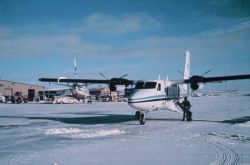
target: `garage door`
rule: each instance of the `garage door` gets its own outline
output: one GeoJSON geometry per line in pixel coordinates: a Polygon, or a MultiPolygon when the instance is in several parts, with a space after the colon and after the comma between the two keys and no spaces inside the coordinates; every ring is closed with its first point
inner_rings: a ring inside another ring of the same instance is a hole
{"type": "Polygon", "coordinates": [[[4,91],[4,96],[12,96],[13,94],[13,89],[7,88],[5,88],[4,91]]]}

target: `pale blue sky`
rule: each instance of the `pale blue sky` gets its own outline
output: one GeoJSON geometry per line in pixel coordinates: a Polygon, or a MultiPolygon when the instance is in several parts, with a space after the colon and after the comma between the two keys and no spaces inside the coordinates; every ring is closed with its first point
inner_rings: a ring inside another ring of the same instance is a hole
{"type": "MultiPolygon", "coordinates": [[[[208,70],[214,70],[206,76],[216,76],[236,74],[250,74],[250,0],[220,0],[200,1],[191,0],[187,1],[149,0],[73,0],[38,0],[34,1],[28,0],[0,0],[0,79],[47,85],[38,81],[38,77],[56,77],[61,76],[74,77],[73,60],[74,55],[77,60],[79,78],[102,78],[97,73],[102,72],[109,77],[118,77],[127,73],[129,79],[156,79],[160,73],[162,79],[167,76],[171,79],[181,79],[182,77],[176,70],[183,70],[185,48],[191,50],[191,74],[201,74],[208,70]]],[[[250,80],[216,85],[209,85],[207,89],[243,89],[250,90],[250,80]]]]}

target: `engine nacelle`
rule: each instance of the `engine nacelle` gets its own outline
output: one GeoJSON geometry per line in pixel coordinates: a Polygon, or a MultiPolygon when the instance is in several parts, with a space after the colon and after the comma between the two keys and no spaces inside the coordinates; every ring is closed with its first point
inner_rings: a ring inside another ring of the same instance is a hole
{"type": "Polygon", "coordinates": [[[197,90],[199,87],[198,83],[191,83],[190,85],[192,90],[197,90]]]}
{"type": "Polygon", "coordinates": [[[199,87],[200,85],[198,84],[203,83],[205,82],[205,78],[201,76],[200,76],[195,75],[191,77],[190,80],[190,85],[192,90],[196,90],[200,88],[199,87]]]}
{"type": "Polygon", "coordinates": [[[111,84],[109,88],[110,88],[111,91],[116,91],[116,85],[115,84],[111,84]]]}

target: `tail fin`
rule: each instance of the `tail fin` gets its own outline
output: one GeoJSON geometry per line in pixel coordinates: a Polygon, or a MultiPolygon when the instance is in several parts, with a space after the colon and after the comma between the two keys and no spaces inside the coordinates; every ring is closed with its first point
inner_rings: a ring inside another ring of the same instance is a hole
{"type": "MultiPolygon", "coordinates": [[[[183,71],[184,75],[182,76],[184,76],[184,80],[187,79],[191,78],[190,77],[190,54],[189,50],[186,50],[185,57],[184,72],[183,71]]],[[[187,84],[183,84],[183,89],[188,93],[189,92],[188,89],[188,85],[187,84]]]]}
{"type": "Polygon", "coordinates": [[[75,77],[77,80],[77,71],[76,58],[74,56],[74,65],[75,77]]]}
{"type": "Polygon", "coordinates": [[[191,78],[190,77],[190,54],[189,50],[186,50],[185,57],[184,73],[184,80],[187,79],[191,78]]]}

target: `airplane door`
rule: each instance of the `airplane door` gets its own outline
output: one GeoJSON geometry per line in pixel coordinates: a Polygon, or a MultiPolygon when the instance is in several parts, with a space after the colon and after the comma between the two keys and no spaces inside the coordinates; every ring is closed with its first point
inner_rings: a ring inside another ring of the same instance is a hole
{"type": "Polygon", "coordinates": [[[167,97],[171,99],[179,99],[180,93],[179,86],[177,85],[172,85],[168,87],[165,89],[165,90],[167,97]]]}

